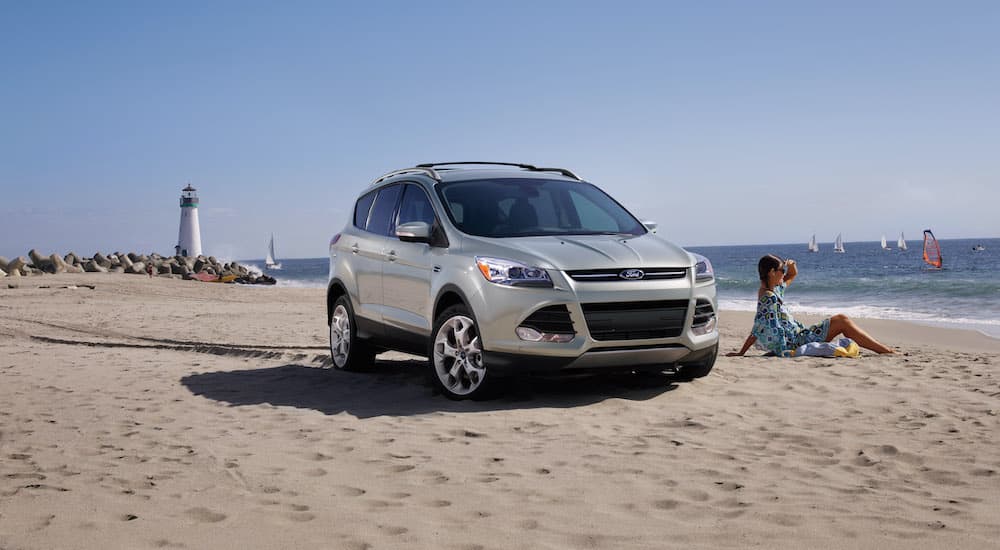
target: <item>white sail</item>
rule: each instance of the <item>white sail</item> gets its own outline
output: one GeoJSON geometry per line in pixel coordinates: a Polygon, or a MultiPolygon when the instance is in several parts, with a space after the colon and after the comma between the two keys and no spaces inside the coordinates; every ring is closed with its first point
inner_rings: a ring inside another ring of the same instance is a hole
{"type": "Polygon", "coordinates": [[[904,251],[907,250],[907,245],[903,234],[901,231],[899,238],[897,242],[897,248],[904,251]]]}
{"type": "Polygon", "coordinates": [[[811,239],[808,245],[808,251],[811,252],[818,252],[819,248],[817,243],[815,234],[813,234],[811,239]]]}
{"type": "Polygon", "coordinates": [[[834,252],[839,253],[845,253],[845,251],[842,238],[842,234],[838,234],[834,246],[834,252]]]}
{"type": "Polygon", "coordinates": [[[267,255],[265,259],[265,267],[269,269],[281,269],[281,264],[276,262],[274,256],[275,256],[274,247],[274,238],[272,233],[269,243],[267,255]]]}
{"type": "Polygon", "coordinates": [[[887,244],[887,241],[885,235],[883,234],[881,238],[881,248],[884,250],[890,250],[890,248],[887,244]]]}

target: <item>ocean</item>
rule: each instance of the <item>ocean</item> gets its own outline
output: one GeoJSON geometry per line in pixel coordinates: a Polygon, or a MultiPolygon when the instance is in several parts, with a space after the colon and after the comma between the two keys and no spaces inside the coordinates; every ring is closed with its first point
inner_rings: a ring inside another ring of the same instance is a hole
{"type": "MultiPolygon", "coordinates": [[[[807,253],[806,243],[771,245],[684,247],[710,258],[716,271],[720,307],[725,310],[754,311],[758,284],[756,265],[759,258],[768,253],[797,260],[799,275],[786,293],[786,302],[794,313],[822,314],[845,313],[850,316],[911,321],[926,324],[975,330],[1000,339],[1000,239],[952,239],[939,241],[944,262],[941,270],[929,269],[922,259],[922,240],[907,240],[908,251],[896,250],[894,240],[890,241],[893,250],[883,251],[879,242],[845,242],[845,254],[834,254],[831,243],[820,243],[820,253],[807,253]],[[972,251],[979,243],[985,247],[984,251],[972,251]]],[[[328,258],[282,260],[283,270],[266,272],[276,278],[278,286],[325,288],[328,274],[328,258]]],[[[263,259],[240,261],[246,265],[263,268],[263,259]]]]}

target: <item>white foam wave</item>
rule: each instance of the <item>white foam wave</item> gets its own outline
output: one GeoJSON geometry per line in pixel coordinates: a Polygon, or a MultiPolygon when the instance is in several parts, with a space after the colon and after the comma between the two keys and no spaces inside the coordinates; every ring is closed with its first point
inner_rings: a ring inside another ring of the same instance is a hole
{"type": "MultiPolygon", "coordinates": [[[[960,317],[946,317],[924,312],[916,312],[894,307],[879,307],[859,305],[835,307],[824,305],[805,305],[795,302],[786,302],[790,310],[796,314],[811,315],[832,315],[840,313],[857,318],[862,318],[894,320],[977,331],[991,337],[1000,338],[1000,319],[976,319],[960,317]]],[[[756,300],[724,299],[719,301],[720,310],[741,311],[756,311],[756,300]]]]}
{"type": "Polygon", "coordinates": [[[326,288],[327,283],[327,279],[302,279],[304,280],[279,278],[276,277],[277,281],[276,286],[280,287],[297,288],[326,288]]]}

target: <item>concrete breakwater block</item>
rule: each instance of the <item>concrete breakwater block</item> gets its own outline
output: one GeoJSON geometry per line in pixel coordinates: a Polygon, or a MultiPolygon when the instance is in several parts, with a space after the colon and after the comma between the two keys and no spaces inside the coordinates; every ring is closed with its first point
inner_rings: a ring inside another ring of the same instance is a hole
{"type": "Polygon", "coordinates": [[[8,262],[6,270],[8,274],[12,274],[16,273],[19,277],[22,273],[22,272],[27,265],[27,259],[22,256],[20,256],[8,262]]]}
{"type": "Polygon", "coordinates": [[[31,261],[31,265],[38,269],[45,271],[49,271],[54,269],[49,258],[43,257],[36,249],[31,249],[28,254],[31,261]]]}

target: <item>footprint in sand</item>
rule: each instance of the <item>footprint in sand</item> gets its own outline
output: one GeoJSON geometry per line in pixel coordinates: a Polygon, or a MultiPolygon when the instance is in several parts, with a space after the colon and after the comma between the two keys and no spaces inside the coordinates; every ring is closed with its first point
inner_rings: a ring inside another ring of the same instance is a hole
{"type": "Polygon", "coordinates": [[[228,517],[224,514],[213,511],[203,507],[197,507],[188,510],[185,512],[187,516],[199,522],[208,523],[217,523],[224,520],[228,517]]]}
{"type": "Polygon", "coordinates": [[[533,519],[525,520],[518,523],[519,527],[526,530],[531,530],[539,528],[539,522],[533,519]]]}
{"type": "Polygon", "coordinates": [[[679,502],[675,500],[669,499],[660,500],[654,501],[653,505],[656,509],[665,510],[673,510],[679,506],[679,502]]]}
{"type": "Polygon", "coordinates": [[[366,494],[366,490],[354,487],[346,486],[337,487],[339,495],[354,497],[360,496],[366,494]]]}
{"type": "Polygon", "coordinates": [[[322,468],[317,468],[313,469],[307,470],[303,474],[309,477],[321,477],[327,475],[328,472],[322,468]]]}
{"type": "Polygon", "coordinates": [[[290,520],[297,522],[306,522],[311,521],[316,518],[315,514],[310,513],[306,512],[293,512],[286,515],[290,520]]]}
{"type": "Polygon", "coordinates": [[[395,526],[379,525],[378,528],[381,531],[392,536],[396,536],[404,534],[408,532],[408,528],[399,526],[395,526]]]}

